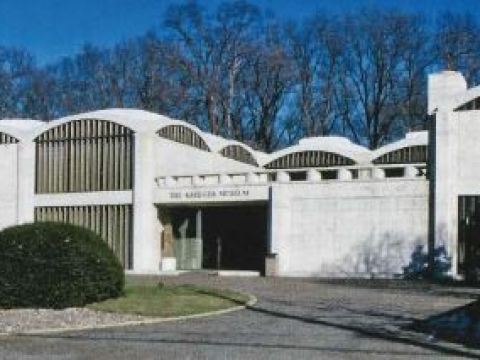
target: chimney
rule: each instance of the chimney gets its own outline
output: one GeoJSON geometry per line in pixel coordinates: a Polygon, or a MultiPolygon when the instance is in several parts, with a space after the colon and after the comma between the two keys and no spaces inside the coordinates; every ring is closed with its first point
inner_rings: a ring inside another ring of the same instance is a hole
{"type": "Polygon", "coordinates": [[[430,74],[428,77],[428,115],[432,115],[435,111],[443,109],[448,110],[456,97],[467,90],[467,84],[465,79],[460,72],[447,70],[438,73],[430,74]]]}

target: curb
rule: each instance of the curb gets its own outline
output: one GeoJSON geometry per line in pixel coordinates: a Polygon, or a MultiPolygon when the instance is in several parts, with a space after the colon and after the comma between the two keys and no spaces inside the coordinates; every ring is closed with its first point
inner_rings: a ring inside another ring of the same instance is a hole
{"type": "Polygon", "coordinates": [[[0,333],[0,337],[20,336],[31,335],[37,335],[57,333],[76,331],[80,331],[102,329],[131,326],[146,325],[186,320],[209,317],[233,312],[246,309],[256,304],[258,300],[253,294],[245,294],[249,296],[249,300],[245,304],[224,309],[201,313],[196,314],[173,317],[160,318],[156,317],[148,318],[140,320],[134,320],[111,324],[106,324],[86,326],[73,327],[53,328],[39,329],[7,333],[7,332],[0,333]]]}

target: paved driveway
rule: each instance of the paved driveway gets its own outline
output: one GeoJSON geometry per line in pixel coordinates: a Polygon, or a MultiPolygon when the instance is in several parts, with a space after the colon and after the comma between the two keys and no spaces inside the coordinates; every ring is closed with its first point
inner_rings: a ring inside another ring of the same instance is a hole
{"type": "Polygon", "coordinates": [[[163,280],[167,282],[202,283],[212,286],[228,287],[253,293],[259,298],[258,303],[250,309],[214,317],[153,325],[36,336],[23,336],[0,339],[0,359],[276,359],[402,359],[423,358],[427,359],[454,358],[460,354],[456,349],[423,335],[411,335],[400,330],[401,326],[413,320],[422,318],[460,306],[472,301],[473,295],[464,290],[433,287],[405,286],[386,287],[376,282],[356,284],[329,283],[312,280],[249,278],[219,278],[202,275],[189,275],[163,280]]]}

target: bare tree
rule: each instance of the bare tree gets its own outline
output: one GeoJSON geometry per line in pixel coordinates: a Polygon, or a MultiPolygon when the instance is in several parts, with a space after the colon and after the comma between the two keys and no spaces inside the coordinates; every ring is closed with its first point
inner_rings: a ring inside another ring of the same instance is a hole
{"type": "Polygon", "coordinates": [[[136,61],[131,63],[132,78],[134,90],[136,93],[136,100],[139,105],[143,109],[166,114],[174,116],[179,114],[181,110],[181,103],[185,98],[182,81],[177,77],[177,73],[170,62],[171,57],[174,57],[175,51],[174,46],[160,39],[153,33],[149,33],[144,37],[137,39],[136,61]]]}
{"type": "Polygon", "coordinates": [[[100,48],[86,44],[78,54],[41,67],[36,66],[33,57],[25,51],[0,47],[0,117],[25,116],[44,119],[107,107],[136,107],[184,119],[216,134],[244,141],[255,147],[268,151],[290,144],[300,137],[340,133],[361,144],[374,148],[401,136],[407,131],[425,128],[426,73],[440,67],[463,71],[471,85],[480,81],[480,43],[478,22],[473,16],[443,13],[434,29],[427,25],[423,16],[390,10],[363,9],[347,15],[315,14],[309,18],[286,25],[262,12],[254,3],[247,0],[234,0],[221,3],[209,12],[195,1],[186,1],[172,5],[165,14],[165,29],[125,41],[111,48],[100,48]]]}
{"type": "Polygon", "coordinates": [[[281,42],[282,37],[278,26],[273,24],[266,29],[265,38],[260,40],[256,45],[256,51],[249,57],[247,74],[244,79],[245,97],[249,122],[249,129],[253,140],[258,147],[268,152],[273,150],[280,145],[286,128],[282,123],[280,113],[286,97],[293,83],[292,70],[292,65],[286,51],[285,45],[281,42]]]}
{"type": "Polygon", "coordinates": [[[351,132],[351,136],[357,141],[363,142],[371,148],[375,148],[390,140],[394,137],[400,114],[398,110],[397,83],[403,69],[403,56],[405,52],[405,29],[408,24],[408,17],[398,13],[373,10],[371,11],[363,10],[361,14],[346,17],[344,21],[344,30],[347,38],[346,49],[343,55],[341,72],[341,94],[337,97],[342,108],[340,112],[346,125],[344,128],[351,132]],[[349,97],[344,100],[340,97],[349,97]]]}
{"type": "Polygon", "coordinates": [[[289,51],[295,67],[296,100],[295,113],[298,123],[302,128],[302,135],[312,136],[327,135],[333,130],[336,124],[335,97],[335,90],[343,46],[343,41],[333,21],[322,15],[317,14],[311,19],[301,25],[290,24],[287,28],[287,37],[289,41],[289,51]]]}
{"type": "Polygon", "coordinates": [[[424,17],[417,15],[406,15],[403,35],[404,49],[401,56],[403,65],[396,82],[397,91],[395,93],[398,112],[400,116],[402,131],[419,130],[424,130],[426,127],[426,121],[427,75],[435,61],[435,53],[431,39],[431,34],[427,27],[424,17]]]}
{"type": "Polygon", "coordinates": [[[55,104],[52,96],[56,85],[54,80],[46,70],[33,68],[29,72],[24,89],[22,89],[21,100],[22,115],[29,118],[44,120],[48,120],[53,118],[58,115],[55,112],[55,104]]]}
{"type": "Polygon", "coordinates": [[[51,89],[48,77],[42,78],[46,74],[35,66],[34,58],[28,52],[22,49],[0,47],[0,117],[4,118],[13,117],[32,117],[41,119],[51,115],[46,108],[46,100],[51,89]]]}
{"type": "Polygon", "coordinates": [[[450,12],[445,12],[438,18],[435,40],[436,49],[440,61],[440,65],[445,67],[450,70],[462,71],[469,83],[474,84],[480,82],[480,39],[478,35],[480,31],[479,25],[471,14],[454,14],[450,12]]]}
{"type": "Polygon", "coordinates": [[[217,41],[222,52],[221,60],[222,64],[222,74],[220,84],[219,100],[221,105],[222,122],[224,129],[224,135],[240,140],[244,140],[244,118],[242,114],[244,108],[243,93],[243,89],[241,83],[241,78],[245,72],[247,63],[254,50],[251,45],[258,36],[261,31],[261,22],[262,18],[258,7],[243,0],[233,1],[220,4],[216,16],[215,32],[217,37],[217,41]]]}
{"type": "Polygon", "coordinates": [[[214,36],[211,21],[203,8],[194,1],[178,5],[173,5],[168,8],[165,24],[174,33],[174,40],[180,48],[175,53],[176,57],[172,62],[177,64],[177,70],[181,72],[188,82],[189,90],[189,99],[192,109],[192,113],[189,118],[198,125],[206,128],[216,135],[220,133],[220,110],[219,99],[221,68],[221,57],[222,51],[214,36]]]}

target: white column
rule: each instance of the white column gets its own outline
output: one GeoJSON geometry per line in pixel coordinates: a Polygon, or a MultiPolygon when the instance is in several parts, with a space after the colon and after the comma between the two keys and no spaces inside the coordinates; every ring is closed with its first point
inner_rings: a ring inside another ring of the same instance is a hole
{"type": "Polygon", "coordinates": [[[133,201],[133,273],[146,274],[154,274],[159,272],[161,255],[160,240],[160,234],[155,230],[158,230],[158,218],[156,209],[153,203],[154,181],[154,168],[155,162],[153,141],[154,141],[153,135],[149,133],[135,133],[134,156],[134,178],[133,201]]]}
{"type": "Polygon", "coordinates": [[[338,179],[341,180],[347,181],[352,179],[352,175],[350,171],[342,168],[338,170],[338,179]]]}
{"type": "Polygon", "coordinates": [[[310,181],[314,182],[321,181],[321,176],[320,172],[314,169],[309,169],[307,172],[307,180],[310,181]]]}
{"type": "Polygon", "coordinates": [[[372,178],[377,179],[381,179],[385,178],[385,171],[383,169],[374,167],[373,169],[372,167],[372,178]]]}
{"type": "Polygon", "coordinates": [[[288,183],[290,180],[290,176],[287,172],[283,171],[279,171],[278,173],[277,171],[277,182],[282,183],[288,183]]]}
{"type": "Polygon", "coordinates": [[[287,274],[289,270],[289,263],[290,253],[294,246],[291,241],[291,227],[292,205],[289,187],[282,184],[272,184],[270,192],[270,205],[269,244],[270,246],[269,251],[273,254],[277,254],[277,275],[281,276],[287,274]]]}
{"type": "Polygon", "coordinates": [[[258,183],[259,179],[257,174],[253,173],[248,173],[247,176],[247,183],[253,184],[258,183]]]}
{"type": "Polygon", "coordinates": [[[457,151],[458,119],[456,113],[439,112],[436,116],[436,121],[435,146],[436,152],[435,156],[434,197],[434,215],[435,223],[434,227],[435,247],[436,248],[444,244],[447,248],[448,253],[452,258],[452,276],[457,277],[457,266],[458,260],[457,245],[458,193],[456,185],[457,183],[457,151]]]}
{"type": "Polygon", "coordinates": [[[408,178],[416,178],[418,173],[418,171],[416,167],[414,166],[406,166],[405,169],[405,177],[408,178]]]}
{"type": "Polygon", "coordinates": [[[17,198],[17,222],[18,224],[34,222],[34,210],[35,164],[35,144],[32,140],[27,142],[19,142],[18,145],[17,179],[18,183],[17,198]]]}
{"type": "Polygon", "coordinates": [[[165,185],[168,187],[172,187],[176,185],[177,183],[177,182],[172,176],[168,176],[166,177],[165,178],[165,185]]]}
{"type": "Polygon", "coordinates": [[[199,176],[196,175],[192,177],[192,184],[195,186],[199,186],[203,185],[204,182],[203,179],[199,176]]]}
{"type": "Polygon", "coordinates": [[[436,111],[449,110],[457,97],[462,94],[467,90],[467,83],[461,72],[451,71],[444,71],[428,75],[428,114],[432,114],[436,111]]]}
{"type": "Polygon", "coordinates": [[[231,184],[232,182],[232,181],[231,177],[227,174],[221,174],[219,177],[219,183],[222,185],[227,184],[231,184]]]}

